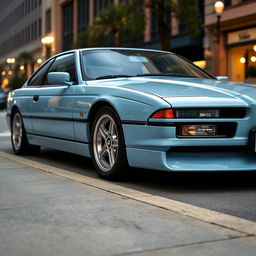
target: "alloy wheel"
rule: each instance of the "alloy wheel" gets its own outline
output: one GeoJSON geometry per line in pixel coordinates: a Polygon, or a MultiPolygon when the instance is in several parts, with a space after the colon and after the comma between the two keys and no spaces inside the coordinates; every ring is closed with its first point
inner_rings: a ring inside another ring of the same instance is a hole
{"type": "Polygon", "coordinates": [[[119,148],[117,126],[113,118],[108,114],[102,114],[98,119],[95,125],[95,127],[93,135],[93,149],[96,162],[98,166],[103,172],[107,172],[111,170],[112,169],[116,162],[117,157],[119,148]]]}

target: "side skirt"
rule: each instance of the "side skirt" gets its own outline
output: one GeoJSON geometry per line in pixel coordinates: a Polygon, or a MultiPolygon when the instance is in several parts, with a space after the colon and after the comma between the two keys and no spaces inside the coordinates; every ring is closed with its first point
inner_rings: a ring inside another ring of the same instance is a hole
{"type": "Polygon", "coordinates": [[[46,137],[37,135],[27,134],[27,138],[29,143],[33,145],[37,145],[63,151],[72,153],[80,155],[87,157],[91,157],[90,153],[89,144],[72,141],[59,139],[50,137],[46,137]]]}

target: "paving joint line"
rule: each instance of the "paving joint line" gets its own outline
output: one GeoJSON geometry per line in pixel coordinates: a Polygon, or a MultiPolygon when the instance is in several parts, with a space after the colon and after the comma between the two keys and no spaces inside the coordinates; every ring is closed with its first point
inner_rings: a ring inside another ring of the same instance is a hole
{"type": "Polygon", "coordinates": [[[192,243],[176,245],[168,247],[164,247],[158,248],[148,249],[141,251],[134,251],[125,253],[117,254],[113,254],[110,256],[122,256],[131,255],[136,253],[137,254],[148,252],[152,252],[157,251],[170,249],[177,248],[183,248],[195,245],[200,245],[213,243],[225,241],[229,241],[238,239],[242,238],[246,238],[255,237],[255,235],[250,235],[246,236],[237,236],[229,238],[218,239],[209,241],[194,242],[192,243]]]}

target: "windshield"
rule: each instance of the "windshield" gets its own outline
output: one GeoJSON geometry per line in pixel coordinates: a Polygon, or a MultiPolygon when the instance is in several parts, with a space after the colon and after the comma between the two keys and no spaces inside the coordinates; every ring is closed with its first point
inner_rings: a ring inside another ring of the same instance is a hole
{"type": "Polygon", "coordinates": [[[99,79],[120,77],[139,76],[176,76],[183,77],[206,78],[213,78],[205,72],[177,55],[171,53],[137,50],[108,49],[110,50],[91,50],[82,52],[82,63],[84,66],[84,71],[87,79],[99,79]]]}

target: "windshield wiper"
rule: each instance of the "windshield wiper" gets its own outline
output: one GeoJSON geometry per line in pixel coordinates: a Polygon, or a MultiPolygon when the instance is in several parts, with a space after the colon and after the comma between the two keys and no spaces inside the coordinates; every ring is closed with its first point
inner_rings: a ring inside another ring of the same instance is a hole
{"type": "Polygon", "coordinates": [[[96,80],[105,79],[117,78],[122,77],[133,77],[130,75],[124,75],[120,74],[118,75],[110,75],[100,76],[95,78],[96,80]]]}
{"type": "Polygon", "coordinates": [[[168,76],[183,77],[194,77],[196,76],[186,75],[188,74],[174,73],[146,73],[144,74],[137,74],[137,77],[150,76],[168,76]]]}

